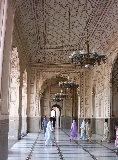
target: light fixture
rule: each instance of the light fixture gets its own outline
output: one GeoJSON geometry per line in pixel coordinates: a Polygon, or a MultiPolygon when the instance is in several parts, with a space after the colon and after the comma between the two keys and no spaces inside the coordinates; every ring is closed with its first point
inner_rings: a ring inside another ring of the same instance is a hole
{"type": "MultiPolygon", "coordinates": [[[[85,2],[86,18],[85,16],[86,22],[85,22],[86,24],[84,30],[86,34],[86,39],[85,43],[87,47],[86,51],[84,50],[80,50],[79,52],[77,51],[73,51],[69,57],[69,58],[74,65],[75,63],[75,66],[78,65],[82,67],[85,66],[83,67],[89,68],[90,66],[94,66],[96,64],[101,65],[101,62],[105,63],[106,59],[107,59],[105,54],[103,53],[97,53],[97,52],[93,50],[94,51],[90,52],[89,47],[89,41],[88,41],[90,36],[88,30],[89,21],[88,17],[89,18],[88,12],[89,6],[87,10],[87,8],[88,0],[86,0],[85,2]]],[[[70,37],[70,9],[69,11],[69,37],[70,37]]],[[[70,38],[69,38],[69,42],[70,42],[70,38]]]]}
{"type": "Polygon", "coordinates": [[[53,102],[54,101],[58,102],[63,101],[63,98],[55,98],[57,97],[53,98],[53,102]]]}
{"type": "Polygon", "coordinates": [[[67,98],[68,96],[68,94],[63,93],[61,89],[61,93],[56,93],[55,96],[57,98],[67,98]]]}
{"type": "Polygon", "coordinates": [[[107,58],[106,59],[106,55],[103,53],[98,53],[94,51],[90,52],[89,49],[89,43],[90,42],[86,41],[87,51],[83,50],[82,50],[79,52],[75,52],[75,51],[72,53],[71,54],[69,57],[70,58],[72,63],[76,65],[78,65],[82,67],[83,66],[88,68],[88,67],[92,65],[93,66],[96,64],[101,65],[101,62],[105,63],[107,58]]]}
{"type": "Polygon", "coordinates": [[[68,77],[68,80],[67,81],[63,81],[59,82],[59,86],[62,88],[67,88],[71,89],[74,88],[78,88],[79,86],[79,84],[78,83],[74,81],[70,81],[69,79],[69,75],[68,77]]]}

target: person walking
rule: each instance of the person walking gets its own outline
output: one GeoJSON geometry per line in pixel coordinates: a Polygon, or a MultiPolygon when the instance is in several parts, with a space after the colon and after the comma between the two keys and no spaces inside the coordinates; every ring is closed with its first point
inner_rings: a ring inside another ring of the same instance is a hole
{"type": "Polygon", "coordinates": [[[92,133],[92,127],[90,119],[88,119],[86,125],[85,124],[86,130],[86,137],[87,141],[91,141],[92,133]]]}
{"type": "Polygon", "coordinates": [[[83,120],[80,127],[81,131],[81,134],[80,139],[85,140],[86,138],[86,130],[85,132],[86,119],[83,119],[83,120]]]}
{"type": "Polygon", "coordinates": [[[117,149],[116,151],[116,155],[118,155],[118,122],[115,122],[114,126],[115,125],[116,132],[116,136],[115,145],[117,149]]]}
{"type": "Polygon", "coordinates": [[[72,139],[76,140],[77,136],[77,130],[76,119],[73,119],[73,121],[71,125],[70,134],[70,142],[72,139]]]}
{"type": "Polygon", "coordinates": [[[53,126],[55,130],[55,125],[56,119],[53,115],[52,119],[53,117],[53,126]]]}
{"type": "Polygon", "coordinates": [[[42,122],[42,128],[44,132],[44,136],[45,136],[47,124],[48,122],[47,117],[45,116],[42,122]]]}
{"type": "Polygon", "coordinates": [[[53,119],[51,116],[50,119],[47,125],[45,136],[45,145],[47,146],[51,144],[53,147],[54,145],[54,129],[52,123],[53,119]]]}

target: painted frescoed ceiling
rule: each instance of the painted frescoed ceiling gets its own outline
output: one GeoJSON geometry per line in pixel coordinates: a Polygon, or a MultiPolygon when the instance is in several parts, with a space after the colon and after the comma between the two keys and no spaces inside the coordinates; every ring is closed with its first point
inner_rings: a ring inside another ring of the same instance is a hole
{"type": "Polygon", "coordinates": [[[74,50],[78,51],[82,49],[86,49],[85,42],[88,38],[90,46],[90,50],[94,49],[100,52],[106,52],[107,48],[117,41],[118,33],[118,0],[18,0],[15,13],[15,27],[19,34],[20,40],[24,49],[25,54],[26,54],[30,63],[34,63],[59,64],[70,64],[69,56],[74,50]]]}

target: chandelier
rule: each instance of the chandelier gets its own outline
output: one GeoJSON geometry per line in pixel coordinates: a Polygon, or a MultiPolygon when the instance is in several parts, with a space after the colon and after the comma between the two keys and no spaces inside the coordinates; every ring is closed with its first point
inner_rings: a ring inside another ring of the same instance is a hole
{"type": "Polygon", "coordinates": [[[54,101],[58,102],[63,101],[63,98],[55,98],[57,97],[53,98],[53,102],[54,101]]]}
{"type": "Polygon", "coordinates": [[[55,96],[57,98],[67,98],[68,96],[68,94],[62,93],[62,91],[61,89],[61,93],[56,93],[55,96]]]}
{"type": "Polygon", "coordinates": [[[69,78],[69,77],[68,75],[68,80],[67,81],[63,81],[59,82],[59,86],[62,88],[70,88],[68,89],[74,88],[78,88],[79,86],[79,84],[78,83],[74,81],[70,81],[69,78]]]}
{"type": "Polygon", "coordinates": [[[87,47],[87,51],[83,50],[82,50],[79,52],[75,52],[75,51],[72,53],[71,54],[69,57],[70,58],[72,63],[76,65],[74,66],[78,65],[82,67],[82,66],[87,67],[92,66],[90,65],[94,66],[96,64],[101,65],[101,62],[105,63],[107,58],[106,59],[106,55],[103,53],[98,53],[94,51],[92,52],[89,51],[89,43],[87,40],[86,43],[85,43],[87,47]]]}

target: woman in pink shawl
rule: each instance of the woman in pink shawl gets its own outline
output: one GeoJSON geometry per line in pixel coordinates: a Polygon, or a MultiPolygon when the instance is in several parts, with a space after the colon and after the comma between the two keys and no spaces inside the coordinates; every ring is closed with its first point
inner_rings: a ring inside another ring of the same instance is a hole
{"type": "Polygon", "coordinates": [[[115,145],[117,149],[116,154],[117,156],[118,154],[118,122],[115,122],[116,135],[115,145]]]}
{"type": "Polygon", "coordinates": [[[70,135],[70,142],[72,139],[76,140],[77,136],[77,129],[76,120],[74,118],[73,120],[70,131],[71,132],[70,135]]]}

